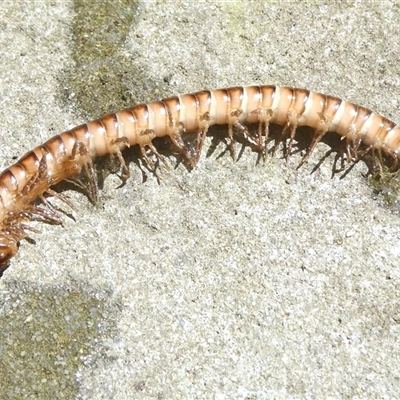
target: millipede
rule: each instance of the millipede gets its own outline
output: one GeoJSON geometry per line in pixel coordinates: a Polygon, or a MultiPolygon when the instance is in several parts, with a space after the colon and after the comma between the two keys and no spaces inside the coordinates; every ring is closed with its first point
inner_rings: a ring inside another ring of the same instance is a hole
{"type": "Polygon", "coordinates": [[[263,85],[199,91],[194,93],[175,96],[134,106],[100,118],[56,135],[27,153],[14,164],[0,173],[0,277],[9,266],[11,258],[16,254],[21,240],[38,231],[29,225],[29,221],[36,220],[56,224],[62,224],[62,217],[49,201],[50,196],[56,197],[73,207],[67,197],[53,188],[62,181],[70,181],[85,191],[92,202],[96,203],[99,195],[99,187],[94,162],[97,157],[112,156],[119,160],[123,184],[129,177],[129,170],[122,151],[127,147],[138,146],[141,158],[150,170],[155,171],[154,157],[168,167],[167,160],[159,152],[154,144],[154,139],[168,137],[178,152],[193,168],[198,162],[205,139],[210,128],[215,125],[227,125],[226,143],[232,157],[236,160],[235,138],[238,132],[249,145],[265,160],[270,152],[275,153],[280,143],[285,142],[285,157],[290,157],[297,128],[306,125],[315,131],[299,164],[306,162],[318,143],[327,132],[335,132],[343,141],[343,158],[351,164],[370,152],[383,165],[385,159],[393,159],[391,169],[397,168],[400,155],[400,127],[385,117],[366,108],[333,96],[298,88],[263,85]],[[281,132],[273,140],[270,136],[271,124],[282,126],[281,132]],[[184,136],[189,133],[194,134],[192,142],[188,143],[184,136]]]}

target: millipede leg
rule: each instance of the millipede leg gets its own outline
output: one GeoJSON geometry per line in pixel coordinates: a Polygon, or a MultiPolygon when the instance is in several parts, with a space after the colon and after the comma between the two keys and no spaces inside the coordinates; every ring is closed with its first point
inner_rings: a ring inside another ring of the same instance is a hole
{"type": "Polygon", "coordinates": [[[320,141],[327,131],[325,130],[316,130],[313,136],[312,141],[306,152],[305,156],[303,158],[300,162],[297,168],[300,168],[308,159],[314,150],[319,141],[320,141]]]}
{"type": "Polygon", "coordinates": [[[122,181],[122,185],[124,185],[129,178],[130,177],[130,173],[123,156],[119,145],[123,144],[125,148],[126,147],[130,147],[129,141],[127,137],[122,137],[115,139],[111,140],[110,145],[116,147],[115,152],[121,165],[122,171],[120,178],[122,181]]]}
{"type": "Polygon", "coordinates": [[[95,205],[98,201],[98,193],[99,193],[96,175],[94,170],[92,158],[91,158],[87,148],[82,142],[76,141],[74,144],[71,157],[70,156],[70,161],[74,161],[77,155],[81,156],[85,161],[83,165],[86,175],[88,179],[88,187],[86,190],[89,198],[95,205]]]}
{"type": "Polygon", "coordinates": [[[188,149],[184,143],[180,135],[176,134],[174,136],[170,136],[170,138],[172,142],[176,147],[184,156],[193,168],[195,165],[195,160],[193,156],[190,153],[188,149]]]}
{"type": "Polygon", "coordinates": [[[229,124],[228,127],[228,131],[227,146],[229,150],[231,156],[234,162],[235,160],[236,162],[236,154],[235,141],[233,137],[233,128],[232,124],[229,124]]]}
{"type": "Polygon", "coordinates": [[[47,193],[52,196],[57,198],[69,206],[72,210],[77,211],[73,204],[72,203],[67,196],[61,193],[59,193],[50,188],[46,190],[46,194],[47,193]]]}
{"type": "Polygon", "coordinates": [[[200,156],[203,145],[207,134],[208,128],[207,126],[205,129],[201,130],[198,131],[196,136],[195,143],[195,156],[194,154],[195,162],[196,165],[199,160],[200,156]]]}
{"type": "Polygon", "coordinates": [[[160,154],[159,153],[152,143],[151,141],[148,145],[148,146],[150,149],[158,159],[159,160],[163,163],[167,170],[170,170],[170,168],[165,158],[160,154]]]}

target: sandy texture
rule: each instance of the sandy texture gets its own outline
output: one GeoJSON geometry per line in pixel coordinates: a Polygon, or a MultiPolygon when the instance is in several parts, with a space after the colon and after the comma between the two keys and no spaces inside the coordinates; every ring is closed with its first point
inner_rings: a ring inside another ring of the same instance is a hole
{"type": "MultiPolygon", "coordinates": [[[[149,174],[144,184],[141,170],[132,164],[132,178],[121,190],[116,175],[106,179],[99,206],[93,207],[81,194],[69,192],[78,211],[65,221],[65,228],[39,225],[43,234],[34,236],[37,245],[23,241],[19,253],[0,282],[0,398],[150,399],[385,398],[397,397],[400,390],[400,292],[400,219],[377,201],[365,180],[366,165],[359,164],[344,180],[331,176],[333,155],[313,174],[309,173],[330,147],[321,143],[307,166],[296,171],[297,155],[287,163],[278,158],[256,166],[256,155],[247,149],[235,165],[220,145],[209,157],[204,156],[191,174],[181,165],[169,172],[162,170],[162,184],[149,174]]],[[[1,134],[0,163],[2,168],[51,135],[120,107],[178,93],[208,88],[263,83],[296,86],[332,94],[378,111],[400,122],[399,104],[400,82],[398,66],[400,43],[400,8],[393,2],[232,2],[122,2],[85,5],[66,1],[0,3],[0,130],[1,134]]]]}

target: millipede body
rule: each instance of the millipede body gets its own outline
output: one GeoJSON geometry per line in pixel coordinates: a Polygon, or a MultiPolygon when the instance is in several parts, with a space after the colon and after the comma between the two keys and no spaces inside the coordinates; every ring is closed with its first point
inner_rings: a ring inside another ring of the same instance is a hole
{"type": "Polygon", "coordinates": [[[52,188],[66,179],[85,189],[91,201],[96,202],[98,197],[98,185],[93,163],[96,158],[108,155],[117,157],[121,165],[123,181],[129,177],[129,171],[122,153],[125,147],[138,146],[144,161],[151,170],[155,168],[149,152],[166,164],[165,158],[159,153],[154,145],[154,138],[168,137],[176,148],[193,167],[198,161],[205,138],[210,127],[214,125],[227,125],[227,144],[233,158],[236,159],[234,129],[265,159],[269,151],[269,129],[271,124],[282,125],[282,132],[276,139],[271,152],[275,152],[280,142],[287,139],[286,156],[290,156],[296,129],[301,126],[308,126],[315,131],[301,163],[305,162],[317,144],[328,131],[338,133],[344,141],[344,155],[348,161],[355,161],[370,151],[382,162],[383,155],[393,159],[393,167],[397,167],[400,151],[400,127],[386,118],[365,108],[332,96],[297,88],[267,85],[263,86],[232,87],[225,89],[207,90],[175,96],[145,104],[140,104],[79,126],[55,136],[27,153],[13,165],[0,174],[0,276],[10,263],[10,259],[17,253],[19,241],[36,231],[26,223],[32,220],[61,224],[61,217],[48,200],[48,196],[56,196],[70,205],[67,198],[52,188]],[[192,146],[185,143],[184,136],[188,132],[196,134],[192,146]],[[249,129],[254,123],[255,129],[249,129]]]}

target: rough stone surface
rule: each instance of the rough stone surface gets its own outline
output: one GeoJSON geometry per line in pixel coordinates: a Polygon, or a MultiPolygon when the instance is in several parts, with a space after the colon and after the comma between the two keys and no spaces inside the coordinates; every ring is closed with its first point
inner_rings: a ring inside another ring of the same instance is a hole
{"type": "MultiPolygon", "coordinates": [[[[65,227],[37,225],[43,233],[34,237],[36,244],[23,241],[19,253],[0,282],[0,398],[159,399],[375,398],[395,398],[400,390],[400,292],[400,219],[377,200],[365,181],[366,166],[360,163],[342,180],[331,176],[334,155],[327,158],[313,175],[309,173],[330,147],[321,143],[307,165],[296,171],[299,155],[286,162],[278,158],[256,165],[256,155],[247,149],[235,165],[220,145],[209,157],[204,156],[191,174],[181,165],[169,172],[162,170],[162,183],[149,174],[144,184],[142,172],[132,164],[132,179],[120,190],[117,176],[107,177],[99,206],[94,207],[78,192],[69,193],[78,211],[65,220],[65,227]],[[56,381],[63,390],[51,391],[56,381]]],[[[265,83],[303,87],[351,100],[400,122],[399,104],[400,82],[398,67],[400,40],[400,9],[396,2],[383,1],[323,2],[172,2],[158,1],[82,3],[62,0],[50,2],[4,2],[0,3],[0,100],[0,167],[6,167],[28,150],[58,132],[121,107],[166,96],[206,88],[265,83]]]]}

